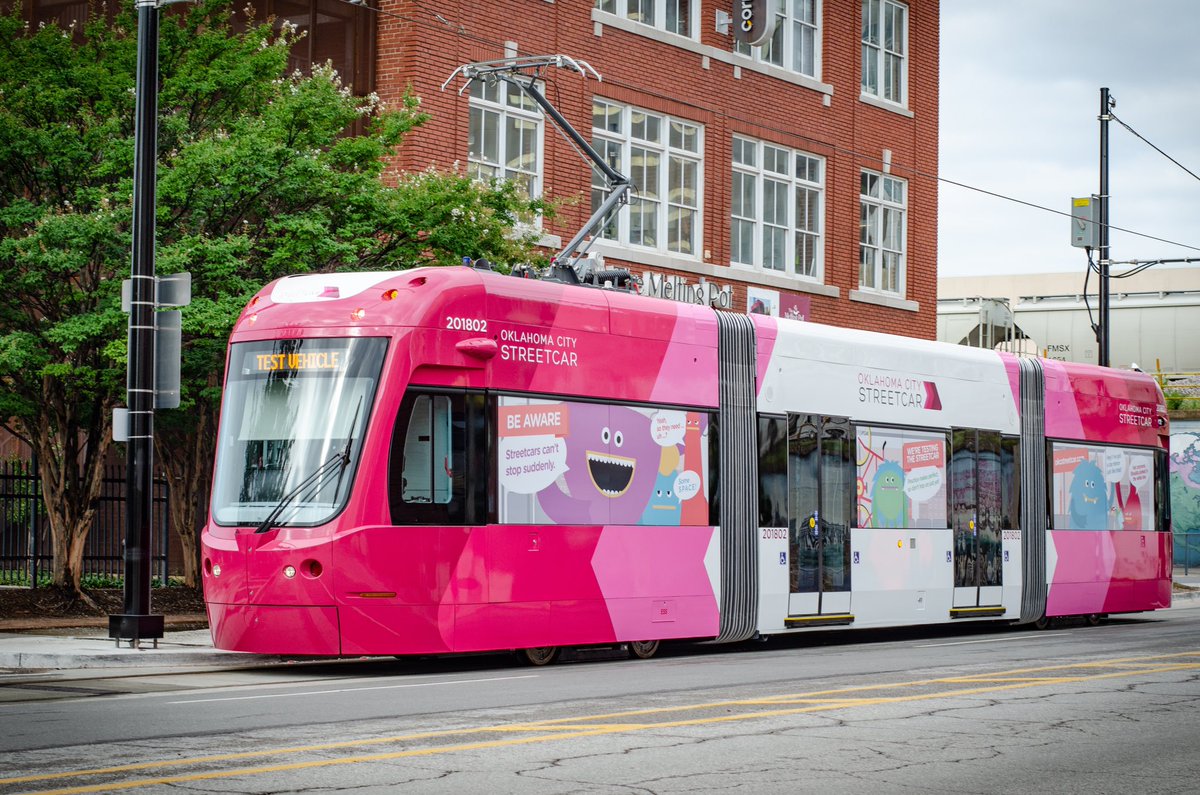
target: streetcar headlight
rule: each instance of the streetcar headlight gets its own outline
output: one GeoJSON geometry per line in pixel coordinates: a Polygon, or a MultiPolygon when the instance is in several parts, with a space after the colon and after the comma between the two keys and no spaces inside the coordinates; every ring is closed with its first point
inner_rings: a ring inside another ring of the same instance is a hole
{"type": "Polygon", "coordinates": [[[290,565],[284,566],[283,572],[284,576],[290,579],[295,577],[296,571],[295,566],[290,565]]]}

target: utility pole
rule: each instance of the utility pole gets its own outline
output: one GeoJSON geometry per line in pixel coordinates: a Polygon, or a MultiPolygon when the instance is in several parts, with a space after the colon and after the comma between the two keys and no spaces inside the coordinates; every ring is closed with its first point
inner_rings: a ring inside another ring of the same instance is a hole
{"type": "Polygon", "coordinates": [[[1108,87],[1102,87],[1101,91],[1100,108],[1100,164],[1099,205],[1099,245],[1098,249],[1100,274],[1099,297],[1099,364],[1106,367],[1110,365],[1110,342],[1111,338],[1110,315],[1110,288],[1109,213],[1109,160],[1108,125],[1111,118],[1110,109],[1115,106],[1115,100],[1111,99],[1108,87]]]}
{"type": "Polygon", "coordinates": [[[131,275],[128,331],[126,524],[123,614],[109,615],[109,637],[136,647],[142,639],[157,642],[164,634],[164,616],[150,614],[152,546],[151,535],[153,488],[153,426],[155,399],[155,331],[157,294],[155,272],[155,235],[159,9],[156,0],[137,0],[138,22],[135,111],[135,145],[131,275]]]}

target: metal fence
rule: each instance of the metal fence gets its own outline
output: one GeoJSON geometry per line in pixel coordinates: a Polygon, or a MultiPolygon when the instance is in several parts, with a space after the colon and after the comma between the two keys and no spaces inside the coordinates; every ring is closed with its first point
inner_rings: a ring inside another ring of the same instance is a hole
{"type": "Polygon", "coordinates": [[[1200,532],[1176,532],[1174,534],[1174,565],[1183,567],[1185,575],[1190,574],[1190,568],[1200,569],[1200,532]]]}
{"type": "Polygon", "coordinates": [[[1185,372],[1171,373],[1155,372],[1155,377],[1165,394],[1169,410],[1200,408],[1196,403],[1200,401],[1200,373],[1194,372],[1185,372]]]}
{"type": "MultiPolygon", "coordinates": [[[[50,529],[41,494],[41,482],[35,461],[18,460],[0,461],[0,585],[20,585],[35,587],[48,584],[52,563],[50,529]]],[[[125,468],[117,465],[106,466],[96,515],[86,540],[83,557],[83,576],[96,575],[108,578],[121,578],[124,572],[125,504],[125,468]]],[[[154,479],[152,522],[153,534],[152,574],[165,584],[168,573],[168,484],[160,475],[154,479]]]]}

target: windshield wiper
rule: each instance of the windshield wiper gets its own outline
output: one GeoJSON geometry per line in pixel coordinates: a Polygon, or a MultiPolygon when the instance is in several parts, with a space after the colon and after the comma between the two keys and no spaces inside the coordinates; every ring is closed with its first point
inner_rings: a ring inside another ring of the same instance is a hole
{"type": "Polygon", "coordinates": [[[360,397],[348,434],[344,449],[336,453],[313,472],[284,495],[264,520],[258,526],[255,533],[260,534],[270,531],[284,511],[296,498],[310,489],[314,495],[319,494],[322,488],[329,483],[332,473],[336,472],[339,489],[342,475],[352,460],[350,455],[354,438],[354,433],[363,399],[360,397]]]}

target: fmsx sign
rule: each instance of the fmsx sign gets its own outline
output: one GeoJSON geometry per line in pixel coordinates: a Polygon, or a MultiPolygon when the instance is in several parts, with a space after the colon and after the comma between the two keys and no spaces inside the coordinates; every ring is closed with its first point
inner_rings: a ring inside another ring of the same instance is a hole
{"type": "Polygon", "coordinates": [[[734,0],[733,7],[734,36],[736,40],[752,46],[760,45],[770,37],[775,26],[776,16],[769,10],[767,0],[734,0]]]}

